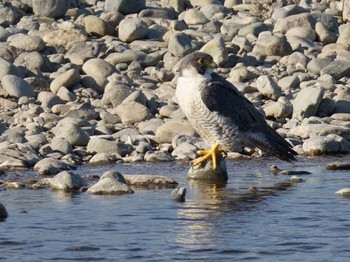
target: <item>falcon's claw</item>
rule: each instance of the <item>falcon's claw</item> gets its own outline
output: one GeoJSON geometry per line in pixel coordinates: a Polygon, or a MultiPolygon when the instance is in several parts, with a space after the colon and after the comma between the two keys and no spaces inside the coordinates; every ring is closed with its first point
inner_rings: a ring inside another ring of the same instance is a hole
{"type": "Polygon", "coordinates": [[[215,144],[210,150],[199,150],[197,153],[202,156],[195,159],[192,161],[192,165],[198,165],[205,162],[210,158],[212,159],[213,168],[214,170],[217,169],[217,159],[218,155],[223,153],[223,151],[219,149],[219,144],[215,144]]]}

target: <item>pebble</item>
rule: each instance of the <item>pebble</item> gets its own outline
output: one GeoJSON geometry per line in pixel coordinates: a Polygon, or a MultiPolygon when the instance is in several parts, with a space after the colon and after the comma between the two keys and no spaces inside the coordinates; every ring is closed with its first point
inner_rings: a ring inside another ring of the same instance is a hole
{"type": "Polygon", "coordinates": [[[126,181],[122,174],[116,171],[106,171],[101,177],[97,183],[88,188],[87,193],[95,195],[116,195],[129,194],[134,192],[126,183],[126,181]]]}

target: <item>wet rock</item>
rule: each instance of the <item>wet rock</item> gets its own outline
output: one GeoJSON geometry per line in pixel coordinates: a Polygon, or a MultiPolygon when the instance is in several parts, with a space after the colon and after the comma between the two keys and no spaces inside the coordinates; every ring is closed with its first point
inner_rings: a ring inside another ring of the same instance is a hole
{"type": "Polygon", "coordinates": [[[171,193],[171,198],[176,201],[179,202],[185,202],[186,190],[186,188],[185,187],[181,187],[179,188],[175,188],[171,193]]]}
{"type": "Polygon", "coordinates": [[[217,157],[217,166],[216,170],[213,169],[211,160],[207,161],[203,164],[199,165],[191,165],[191,166],[187,174],[189,179],[193,180],[208,181],[220,181],[225,182],[229,179],[228,178],[225,159],[221,157],[217,157]]]}
{"type": "Polygon", "coordinates": [[[153,151],[147,151],[144,157],[144,160],[148,162],[156,162],[171,161],[173,160],[172,156],[166,151],[157,151],[151,152],[153,151]]]}
{"type": "Polygon", "coordinates": [[[0,219],[5,219],[8,215],[8,213],[5,207],[1,202],[0,205],[0,219]]]}
{"type": "Polygon", "coordinates": [[[292,101],[294,109],[293,114],[293,118],[302,119],[305,117],[309,117],[315,115],[317,111],[317,109],[323,97],[324,93],[324,92],[323,88],[317,87],[308,87],[303,89],[298,93],[296,98],[292,101]]]}
{"type": "Polygon", "coordinates": [[[52,158],[48,157],[50,158],[45,158],[37,162],[34,167],[34,171],[36,171],[39,175],[44,176],[54,175],[62,171],[63,170],[68,170],[72,168],[73,167],[67,164],[62,161],[52,158]]]}
{"type": "Polygon", "coordinates": [[[6,183],[6,188],[9,189],[21,189],[25,188],[25,184],[21,182],[10,182],[6,183]]]}
{"type": "Polygon", "coordinates": [[[34,97],[34,90],[32,86],[24,80],[21,78],[14,75],[4,75],[1,80],[2,86],[9,96],[18,98],[24,96],[30,97],[34,97]]]}
{"type": "Polygon", "coordinates": [[[116,171],[108,171],[103,174],[98,182],[90,187],[87,191],[88,193],[96,195],[117,195],[133,193],[133,191],[126,183],[126,181],[122,174],[116,171]]]}
{"type": "Polygon", "coordinates": [[[69,7],[70,1],[68,0],[33,0],[33,11],[36,15],[40,16],[56,18],[60,18],[64,16],[67,11],[69,7]]]}
{"type": "Polygon", "coordinates": [[[292,183],[300,183],[304,181],[304,180],[296,175],[294,175],[288,180],[292,183]]]}
{"type": "Polygon", "coordinates": [[[350,170],[350,163],[344,162],[333,162],[335,163],[331,163],[327,164],[325,168],[328,170],[350,170]]]}
{"type": "Polygon", "coordinates": [[[56,175],[51,179],[50,180],[50,185],[52,190],[61,190],[65,192],[70,192],[75,191],[79,189],[83,186],[84,186],[84,182],[81,176],[72,172],[64,171],[62,171],[56,175]]]}
{"type": "Polygon", "coordinates": [[[344,188],[342,189],[341,189],[335,192],[335,194],[343,197],[350,197],[350,188],[344,188]]]}
{"type": "Polygon", "coordinates": [[[334,59],[326,57],[324,58],[314,58],[309,61],[307,65],[307,69],[310,73],[319,74],[320,74],[322,69],[328,66],[333,60],[334,59]]]}
{"type": "Polygon", "coordinates": [[[141,174],[124,174],[125,180],[126,178],[126,183],[130,186],[138,188],[152,188],[156,187],[157,188],[172,188],[178,185],[176,181],[169,177],[157,175],[141,174]]]}

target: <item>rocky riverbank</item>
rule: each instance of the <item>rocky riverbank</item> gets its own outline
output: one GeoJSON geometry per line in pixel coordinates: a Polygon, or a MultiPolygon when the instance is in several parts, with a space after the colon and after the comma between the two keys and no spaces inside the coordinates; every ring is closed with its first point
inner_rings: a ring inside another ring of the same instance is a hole
{"type": "MultiPolygon", "coordinates": [[[[176,84],[178,62],[188,53],[198,50],[211,54],[219,66],[217,70],[238,88],[251,101],[263,111],[272,127],[291,142],[298,153],[304,155],[350,153],[350,43],[350,24],[346,22],[350,1],[309,1],[276,1],[269,1],[265,1],[213,0],[113,1],[79,0],[17,0],[0,3],[0,169],[34,168],[39,175],[53,175],[81,164],[106,164],[118,162],[189,160],[195,158],[197,150],[207,146],[196,134],[180,110],[174,95],[176,84]]],[[[255,152],[246,147],[242,152],[229,154],[229,158],[249,158],[255,152]]]]}

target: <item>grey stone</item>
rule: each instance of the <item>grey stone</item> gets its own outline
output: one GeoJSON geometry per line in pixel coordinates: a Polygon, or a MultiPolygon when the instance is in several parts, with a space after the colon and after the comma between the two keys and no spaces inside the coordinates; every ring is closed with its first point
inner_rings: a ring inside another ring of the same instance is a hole
{"type": "Polygon", "coordinates": [[[326,45],[331,43],[335,43],[336,42],[338,37],[337,34],[331,31],[321,22],[317,22],[315,26],[315,30],[319,41],[326,45]]]}
{"type": "Polygon", "coordinates": [[[308,39],[312,41],[315,41],[316,39],[316,34],[315,30],[312,29],[307,27],[294,27],[290,29],[286,32],[286,36],[288,39],[288,36],[296,36],[308,39]]]}
{"type": "Polygon", "coordinates": [[[333,60],[334,59],[326,57],[324,58],[314,58],[309,61],[307,65],[307,69],[310,73],[319,74],[320,74],[322,69],[329,65],[333,60]]]}
{"type": "Polygon", "coordinates": [[[144,159],[145,161],[150,162],[159,162],[168,161],[172,161],[173,159],[170,154],[166,151],[158,151],[150,152],[152,151],[147,151],[145,154],[144,159]]]}
{"type": "Polygon", "coordinates": [[[191,39],[187,34],[180,32],[176,33],[174,33],[169,40],[168,47],[168,51],[173,55],[177,57],[181,58],[193,51],[193,50],[195,46],[191,39]]]}
{"type": "Polygon", "coordinates": [[[203,46],[200,50],[202,52],[204,52],[210,54],[213,58],[214,62],[218,65],[222,65],[226,63],[228,59],[228,53],[227,48],[226,48],[224,39],[221,37],[214,37],[213,40],[210,41],[203,46]]]}
{"type": "Polygon", "coordinates": [[[94,15],[89,15],[85,17],[84,17],[82,21],[86,31],[89,35],[100,37],[107,35],[115,35],[116,33],[115,29],[109,24],[99,17],[98,17],[94,15]]]}
{"type": "Polygon", "coordinates": [[[149,109],[145,106],[139,103],[135,102],[127,102],[129,103],[121,104],[116,108],[116,112],[121,119],[122,123],[127,124],[134,124],[143,121],[148,120],[150,117],[150,113],[149,109]]]}
{"type": "Polygon", "coordinates": [[[49,17],[56,18],[60,18],[64,16],[68,9],[70,4],[70,0],[33,0],[33,11],[35,15],[49,17]]]}
{"type": "Polygon", "coordinates": [[[0,25],[5,27],[9,27],[11,25],[15,25],[20,19],[24,14],[18,9],[14,8],[10,5],[9,6],[5,5],[1,5],[0,8],[0,25]]]}
{"type": "Polygon", "coordinates": [[[141,188],[151,188],[155,187],[160,188],[172,188],[178,184],[176,181],[169,177],[157,175],[143,174],[124,174],[124,179],[125,177],[126,182],[129,186],[141,188]]]}
{"type": "Polygon", "coordinates": [[[117,195],[133,193],[133,191],[126,183],[125,179],[119,172],[115,171],[106,171],[102,176],[98,182],[90,187],[87,191],[88,193],[98,195],[117,195]]]}
{"type": "Polygon", "coordinates": [[[17,35],[10,36],[8,39],[9,45],[10,45],[18,49],[22,50],[26,52],[38,51],[42,51],[45,47],[45,43],[44,42],[40,37],[27,35],[21,34],[15,34],[17,35]]]}
{"type": "Polygon", "coordinates": [[[177,160],[191,160],[196,158],[196,152],[198,149],[197,147],[187,142],[185,142],[180,144],[172,151],[171,155],[177,160]]]}
{"type": "Polygon", "coordinates": [[[21,78],[14,75],[6,75],[2,77],[1,82],[4,89],[8,94],[9,96],[18,98],[24,96],[30,97],[34,97],[34,90],[32,86],[24,80],[21,78]]]}
{"type": "Polygon", "coordinates": [[[257,22],[245,26],[240,29],[239,28],[238,35],[243,36],[247,36],[248,34],[252,34],[256,36],[259,36],[260,33],[264,31],[270,31],[271,29],[271,27],[266,24],[262,22],[257,22]]]}
{"type": "Polygon", "coordinates": [[[298,5],[288,5],[281,8],[277,8],[272,14],[271,18],[272,18],[275,20],[282,18],[288,17],[289,16],[308,12],[308,10],[298,5]]]}
{"type": "Polygon", "coordinates": [[[68,50],[74,45],[78,42],[83,42],[87,40],[87,35],[86,31],[81,29],[81,27],[79,27],[70,25],[65,28],[63,26],[55,30],[48,30],[42,38],[46,44],[46,45],[51,46],[59,46],[63,47],[68,50]]]}
{"type": "Polygon", "coordinates": [[[209,21],[200,10],[194,9],[190,9],[186,11],[183,18],[184,18],[185,23],[188,25],[193,25],[204,24],[208,22],[210,22],[209,21]]]}
{"type": "Polygon", "coordinates": [[[51,140],[50,144],[50,148],[51,146],[52,150],[61,152],[64,154],[68,154],[72,153],[72,146],[68,141],[66,138],[62,137],[55,137],[51,140]]]}
{"type": "Polygon", "coordinates": [[[62,137],[66,139],[73,146],[86,146],[88,143],[90,138],[89,137],[86,132],[83,131],[81,127],[80,127],[74,122],[67,118],[58,122],[58,123],[52,130],[56,137],[58,138],[62,137]]]}
{"type": "Polygon", "coordinates": [[[75,84],[80,82],[81,78],[79,72],[75,69],[72,68],[65,72],[59,75],[52,81],[50,85],[50,89],[53,93],[57,93],[59,89],[63,86],[64,86],[69,89],[75,84]]]}
{"type": "Polygon", "coordinates": [[[310,13],[300,13],[302,14],[297,14],[288,16],[284,18],[281,18],[277,19],[273,32],[278,33],[285,33],[290,29],[296,27],[305,27],[313,29],[315,28],[316,20],[310,13]]]}
{"type": "Polygon", "coordinates": [[[77,97],[74,93],[69,91],[65,86],[61,86],[63,87],[59,88],[58,93],[57,91],[57,96],[63,100],[64,101],[74,101],[78,98],[77,97]]]}
{"type": "Polygon", "coordinates": [[[37,101],[41,103],[42,106],[47,108],[51,108],[56,105],[65,103],[64,102],[64,101],[58,97],[58,96],[51,92],[43,91],[38,94],[37,101]]]}
{"type": "Polygon", "coordinates": [[[196,132],[187,120],[179,119],[173,119],[166,122],[157,129],[155,139],[160,143],[171,143],[172,139],[177,135],[181,135],[180,134],[192,136],[196,135],[196,132]]]}
{"type": "Polygon", "coordinates": [[[126,18],[121,21],[119,25],[119,37],[121,41],[129,43],[135,40],[143,39],[147,34],[148,30],[147,24],[142,20],[139,18],[126,18]]]}
{"type": "Polygon", "coordinates": [[[129,64],[135,61],[139,62],[143,67],[153,66],[157,65],[158,61],[157,59],[149,55],[142,51],[136,50],[125,50],[124,52],[120,53],[113,53],[108,55],[105,60],[113,65],[115,65],[123,63],[129,64]]]}
{"type": "Polygon", "coordinates": [[[72,168],[70,165],[68,165],[62,161],[52,158],[48,157],[41,160],[36,163],[33,168],[39,175],[44,176],[50,175],[54,175],[62,171],[63,170],[68,170],[72,168]]]}
{"type": "Polygon", "coordinates": [[[321,75],[328,74],[335,78],[337,80],[338,80],[343,77],[350,77],[350,64],[348,60],[335,60],[327,66],[322,69],[321,71],[321,75]]]}
{"type": "Polygon", "coordinates": [[[76,191],[77,190],[84,186],[84,182],[80,175],[76,174],[72,172],[64,171],[62,171],[53,177],[50,181],[50,185],[52,190],[60,190],[66,192],[76,191]]]}
{"type": "Polygon", "coordinates": [[[94,59],[90,59],[83,64],[82,68],[84,72],[88,75],[93,77],[94,78],[106,78],[113,74],[116,70],[115,67],[111,64],[100,58],[92,58],[94,59]]]}
{"type": "Polygon", "coordinates": [[[253,49],[253,53],[257,53],[262,55],[269,56],[275,55],[279,56],[283,56],[288,55],[292,53],[292,48],[288,41],[283,37],[275,36],[277,35],[272,35],[268,32],[267,34],[263,33],[259,35],[258,39],[254,48],[253,49]]]}
{"type": "Polygon", "coordinates": [[[8,215],[8,213],[5,207],[1,202],[0,204],[0,218],[1,220],[6,218],[8,215]]]}
{"type": "Polygon", "coordinates": [[[287,90],[291,90],[295,89],[299,86],[300,82],[300,79],[296,76],[298,75],[293,75],[291,76],[287,76],[280,79],[277,84],[281,87],[281,89],[285,91],[287,90]]]}
{"type": "Polygon", "coordinates": [[[98,55],[102,50],[104,46],[103,44],[89,41],[90,42],[78,42],[73,45],[67,52],[65,55],[66,58],[70,60],[73,64],[79,65],[83,65],[87,60],[98,56],[98,55]]]}
{"type": "Polygon", "coordinates": [[[137,13],[146,7],[146,1],[144,0],[135,0],[131,1],[125,0],[106,0],[105,3],[105,9],[108,11],[116,11],[121,13],[125,15],[133,13],[137,13]]]}
{"type": "Polygon", "coordinates": [[[300,120],[305,117],[309,117],[315,115],[317,111],[317,109],[322,99],[324,94],[324,90],[322,88],[318,87],[306,87],[308,88],[301,89],[294,100],[295,101],[292,101],[294,109],[293,114],[293,118],[299,119],[300,120]]]}
{"type": "Polygon", "coordinates": [[[4,59],[5,58],[0,57],[0,78],[1,80],[4,75],[14,75],[20,77],[24,77],[25,75],[23,71],[18,68],[13,64],[4,59]]]}
{"type": "Polygon", "coordinates": [[[121,150],[121,146],[118,142],[96,137],[97,138],[91,138],[88,144],[87,145],[87,152],[92,153],[103,153],[116,154],[120,155],[122,153],[121,150]]]}
{"type": "Polygon", "coordinates": [[[211,159],[200,165],[191,165],[191,166],[187,174],[189,179],[194,180],[202,181],[215,182],[221,182],[225,183],[228,179],[226,164],[225,159],[220,156],[218,156],[217,161],[217,167],[215,170],[212,166],[212,162],[211,159]]]}
{"type": "Polygon", "coordinates": [[[275,82],[267,75],[262,75],[261,77],[260,75],[256,81],[258,91],[263,95],[271,99],[276,100],[281,96],[282,92],[282,91],[279,85],[275,82]]]}
{"type": "Polygon", "coordinates": [[[181,187],[179,188],[175,188],[171,193],[171,198],[178,202],[185,202],[186,190],[186,188],[185,187],[181,187]]]}
{"type": "Polygon", "coordinates": [[[303,146],[303,150],[306,155],[320,155],[330,153],[335,153],[339,152],[339,143],[335,140],[331,138],[327,137],[316,136],[311,138],[304,141],[303,146]]]}
{"type": "Polygon", "coordinates": [[[47,70],[50,66],[49,65],[50,63],[46,60],[44,58],[39,52],[35,51],[33,52],[25,52],[19,55],[14,61],[14,65],[21,67],[21,66],[25,68],[34,72],[38,70],[47,71],[47,70]]]}

